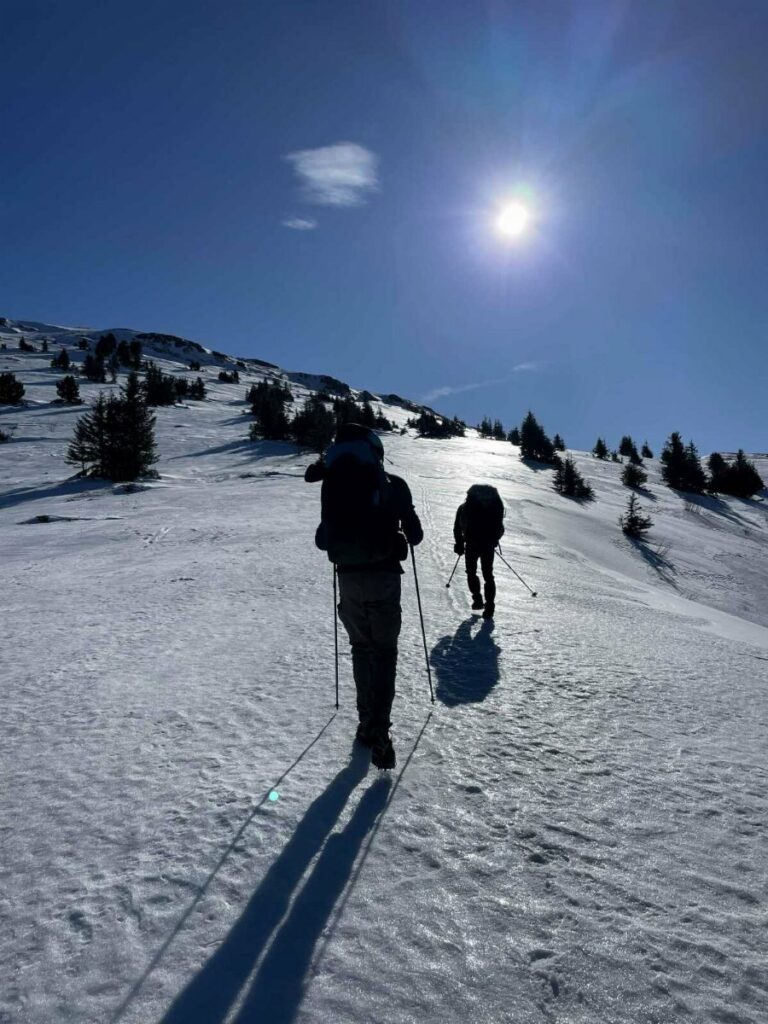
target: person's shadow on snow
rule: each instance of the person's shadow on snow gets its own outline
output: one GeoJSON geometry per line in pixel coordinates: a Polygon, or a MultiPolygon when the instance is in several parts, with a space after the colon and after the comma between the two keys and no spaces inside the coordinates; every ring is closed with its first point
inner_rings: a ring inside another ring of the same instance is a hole
{"type": "Polygon", "coordinates": [[[493,620],[482,620],[481,626],[473,635],[472,628],[478,619],[472,617],[461,623],[454,636],[444,636],[431,650],[430,661],[435,670],[437,678],[436,694],[438,699],[448,707],[466,703],[482,702],[499,682],[499,659],[500,649],[492,637],[494,626],[493,620]]]}
{"type": "Polygon", "coordinates": [[[317,942],[351,875],[356,857],[387,802],[391,786],[389,777],[377,779],[365,792],[343,831],[330,835],[349,797],[368,772],[370,754],[356,747],[350,764],[337,774],[325,791],[312,803],[290,840],[267,872],[244,911],[216,951],[175,1000],[159,1024],[217,1024],[228,1017],[236,1001],[244,1000],[231,1024],[289,1024],[294,1020],[304,994],[304,981],[317,942]],[[264,951],[267,951],[246,992],[242,991],[264,951]],[[305,871],[320,851],[320,855],[302,887],[305,871]]]}

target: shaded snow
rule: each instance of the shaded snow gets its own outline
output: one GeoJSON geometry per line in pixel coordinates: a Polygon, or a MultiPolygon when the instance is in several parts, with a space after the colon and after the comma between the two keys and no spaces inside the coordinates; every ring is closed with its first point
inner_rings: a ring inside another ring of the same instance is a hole
{"type": "Polygon", "coordinates": [[[444,442],[385,437],[389,462],[410,484],[427,533],[417,560],[437,702],[430,706],[411,566],[404,577],[404,620],[394,733],[399,767],[383,777],[351,748],[355,722],[350,660],[342,642],[341,709],[334,714],[331,572],[313,543],[320,493],[301,479],[310,456],[283,444],[249,444],[243,393],[258,376],[243,372],[240,386],[211,383],[212,401],[157,411],[161,478],[131,487],[71,479],[62,458],[79,410],[49,405],[58,376],[40,356],[0,355],[28,386],[28,408],[0,410],[0,426],[14,425],[14,440],[0,449],[2,803],[0,817],[0,1022],[268,1022],[274,1024],[577,1022],[766,1021],[768,982],[765,972],[768,624],[765,501],[687,499],[660,486],[655,462],[644,504],[656,521],[647,545],[631,545],[615,523],[629,492],[619,484],[620,467],[574,453],[598,498],[580,506],[551,492],[551,473],[523,466],[511,445],[472,438],[444,442]],[[534,600],[500,563],[496,623],[474,619],[459,572],[450,589],[453,514],[468,484],[495,483],[508,506],[504,554],[540,595],[534,600]]]}

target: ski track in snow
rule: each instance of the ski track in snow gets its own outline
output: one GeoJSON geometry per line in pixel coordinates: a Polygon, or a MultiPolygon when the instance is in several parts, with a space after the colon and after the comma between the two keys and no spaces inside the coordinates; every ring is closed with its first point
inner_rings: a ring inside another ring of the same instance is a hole
{"type": "MultiPolygon", "coordinates": [[[[0,447],[0,539],[3,574],[2,656],[3,788],[0,822],[0,1023],[358,1024],[750,1022],[768,1021],[766,826],[768,634],[765,501],[693,504],[659,486],[656,462],[646,503],[657,522],[649,544],[634,550],[615,525],[626,498],[616,467],[576,455],[599,498],[576,506],[550,491],[549,474],[522,466],[509,445],[468,438],[444,443],[385,437],[392,468],[408,480],[427,535],[416,553],[436,700],[431,707],[411,567],[403,579],[403,629],[393,732],[399,763],[393,774],[375,773],[351,743],[355,724],[350,658],[341,626],[341,709],[333,713],[332,571],[313,543],[320,492],[300,479],[310,457],[287,446],[243,443],[248,421],[237,404],[251,376],[239,386],[212,385],[213,400],[195,407],[157,410],[161,478],[130,489],[67,479],[62,457],[75,419],[69,410],[40,404],[0,414],[18,426],[13,443],[0,447]],[[535,600],[497,560],[497,617],[491,625],[471,615],[461,566],[450,588],[453,515],[469,483],[479,480],[498,485],[508,509],[504,554],[540,595],[535,600]]],[[[53,373],[5,352],[33,403],[51,400],[53,373]]]]}

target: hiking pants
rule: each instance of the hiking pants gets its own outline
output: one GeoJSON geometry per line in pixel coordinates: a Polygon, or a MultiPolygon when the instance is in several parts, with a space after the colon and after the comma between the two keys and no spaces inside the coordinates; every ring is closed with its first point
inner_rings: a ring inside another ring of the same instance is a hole
{"type": "Polygon", "coordinates": [[[376,737],[386,738],[390,725],[390,714],[395,692],[395,682],[397,659],[397,641],[401,626],[401,610],[400,606],[401,576],[398,572],[373,572],[357,571],[338,574],[340,598],[339,614],[349,636],[352,653],[353,672],[357,694],[357,706],[360,722],[376,737]]]}
{"type": "Polygon", "coordinates": [[[486,604],[495,602],[496,588],[493,572],[493,565],[495,552],[494,547],[477,547],[467,542],[465,549],[465,560],[468,585],[473,597],[479,596],[481,591],[480,582],[477,571],[478,559],[480,562],[484,584],[484,597],[486,604]]]}

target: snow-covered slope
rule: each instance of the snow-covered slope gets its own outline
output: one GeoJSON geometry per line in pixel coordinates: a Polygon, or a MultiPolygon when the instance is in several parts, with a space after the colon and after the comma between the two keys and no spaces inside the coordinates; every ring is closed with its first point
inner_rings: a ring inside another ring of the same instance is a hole
{"type": "MultiPolygon", "coordinates": [[[[14,437],[0,448],[1,681],[0,912],[0,1021],[333,1024],[728,1021],[761,1023],[768,1019],[765,941],[768,877],[765,841],[768,650],[766,500],[688,499],[660,485],[653,461],[645,505],[656,521],[647,546],[628,543],[616,525],[627,496],[616,466],[573,453],[598,498],[580,506],[551,491],[551,473],[522,465],[513,446],[471,437],[444,442],[385,436],[390,467],[408,480],[427,534],[416,558],[437,702],[431,706],[411,565],[406,565],[400,668],[393,731],[399,762],[393,775],[380,777],[352,747],[355,719],[350,664],[342,632],[341,710],[333,708],[333,610],[330,565],[312,544],[320,492],[301,480],[310,456],[285,445],[248,442],[244,388],[273,369],[248,364],[238,385],[220,384],[209,370],[210,401],[158,410],[159,479],[132,487],[73,479],[62,458],[79,410],[56,405],[50,355],[21,353],[8,326],[0,326],[0,371],[13,370],[27,387],[25,408],[0,408],[0,426],[14,437]],[[496,621],[491,626],[472,617],[460,572],[449,590],[453,514],[469,483],[495,483],[508,506],[503,554],[539,594],[535,600],[500,562],[496,621]]],[[[165,369],[181,369],[171,345],[152,349],[165,369]]],[[[402,424],[410,413],[387,405],[384,413],[402,424]]]]}

